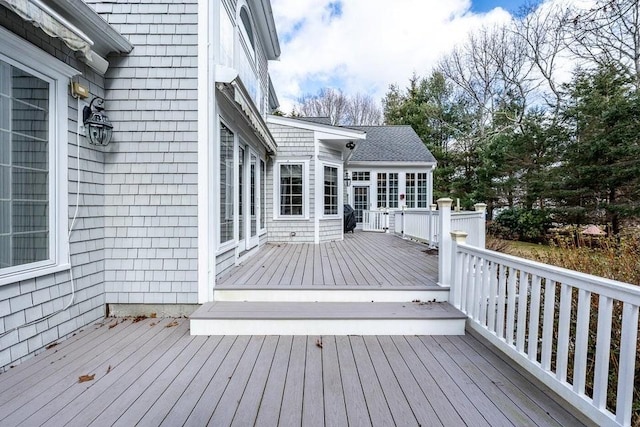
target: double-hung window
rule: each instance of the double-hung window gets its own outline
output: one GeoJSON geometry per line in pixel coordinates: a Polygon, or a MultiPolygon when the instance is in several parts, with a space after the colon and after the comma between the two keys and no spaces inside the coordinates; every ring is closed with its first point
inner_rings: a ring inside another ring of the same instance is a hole
{"type": "Polygon", "coordinates": [[[0,37],[4,41],[0,47],[0,284],[7,283],[49,273],[67,267],[68,242],[67,231],[67,132],[68,96],[67,91],[69,80],[76,72],[70,67],[0,28],[0,37]]]}
{"type": "Polygon", "coordinates": [[[325,165],[324,168],[324,215],[328,216],[331,215],[338,215],[338,167],[325,165]]]}
{"type": "Polygon", "coordinates": [[[304,160],[282,160],[275,163],[274,200],[275,218],[308,218],[307,195],[307,181],[308,161],[304,160]]]}

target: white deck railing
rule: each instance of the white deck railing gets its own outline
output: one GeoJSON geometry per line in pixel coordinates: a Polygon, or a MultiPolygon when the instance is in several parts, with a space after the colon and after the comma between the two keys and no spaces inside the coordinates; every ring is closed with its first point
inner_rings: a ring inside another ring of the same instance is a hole
{"type": "MultiPolygon", "coordinates": [[[[422,241],[433,247],[438,247],[439,243],[440,229],[440,211],[435,211],[435,205],[432,209],[413,208],[392,212],[395,216],[395,225],[394,229],[395,233],[418,240],[422,241]]],[[[485,248],[485,204],[477,204],[475,211],[450,212],[450,230],[458,230],[465,231],[468,235],[468,243],[472,245],[485,248]]]]}
{"type": "Polygon", "coordinates": [[[363,224],[362,222],[363,231],[368,231],[389,232],[389,212],[386,210],[363,210],[363,224]]]}
{"type": "Polygon", "coordinates": [[[451,285],[450,302],[470,317],[467,326],[485,338],[599,425],[630,425],[635,380],[635,368],[638,332],[638,315],[640,303],[640,287],[522,259],[465,244],[465,233],[451,232],[451,285]],[[615,410],[607,406],[607,392],[615,392],[615,410]],[[610,364],[612,352],[619,355],[617,366],[610,364]]]}

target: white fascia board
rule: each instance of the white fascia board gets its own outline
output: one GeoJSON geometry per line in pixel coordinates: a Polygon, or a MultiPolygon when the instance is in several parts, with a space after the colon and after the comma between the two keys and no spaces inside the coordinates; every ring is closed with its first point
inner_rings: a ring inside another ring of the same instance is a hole
{"type": "Polygon", "coordinates": [[[316,139],[366,139],[366,132],[357,130],[344,128],[336,126],[326,125],[310,122],[306,122],[301,120],[272,115],[267,115],[267,123],[275,124],[313,131],[316,132],[316,139]]]}
{"type": "Polygon", "coordinates": [[[401,161],[386,161],[382,162],[366,161],[349,161],[347,165],[355,167],[372,168],[384,166],[388,167],[421,168],[427,168],[434,169],[438,163],[434,162],[423,162],[401,161]]]}
{"type": "Polygon", "coordinates": [[[249,0],[253,14],[263,42],[267,55],[267,60],[276,60],[280,58],[281,51],[271,4],[269,0],[249,0]]]}

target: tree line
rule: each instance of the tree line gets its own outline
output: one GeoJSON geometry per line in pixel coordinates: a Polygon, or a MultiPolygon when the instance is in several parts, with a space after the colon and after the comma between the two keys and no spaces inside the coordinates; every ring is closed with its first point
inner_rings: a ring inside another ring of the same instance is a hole
{"type": "Polygon", "coordinates": [[[388,124],[411,124],[439,161],[433,188],[436,195],[458,198],[468,207],[478,202],[487,202],[489,213],[505,207],[552,214],[555,221],[566,224],[607,223],[610,234],[618,235],[623,221],[640,216],[640,8],[638,0],[597,0],[591,9],[580,9],[555,2],[538,3],[524,8],[507,24],[472,32],[464,42],[442,58],[426,77],[412,75],[406,88],[391,85],[383,101],[384,122],[388,124]]]}

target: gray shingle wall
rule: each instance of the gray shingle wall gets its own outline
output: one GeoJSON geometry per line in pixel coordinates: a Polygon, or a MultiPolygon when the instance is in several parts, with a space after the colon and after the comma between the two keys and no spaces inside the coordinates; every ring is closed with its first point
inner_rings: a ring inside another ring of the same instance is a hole
{"type": "MultiPolygon", "coordinates": [[[[315,163],[311,160],[314,155],[314,132],[273,124],[268,124],[269,128],[278,145],[277,159],[290,158],[296,158],[310,160],[307,178],[309,192],[305,202],[309,204],[309,220],[273,220],[273,210],[278,208],[272,204],[274,187],[277,183],[267,186],[267,199],[271,202],[268,206],[267,215],[268,241],[273,242],[314,242],[314,227],[313,216],[315,200],[313,196],[315,189],[315,183],[313,178],[315,174],[315,163]],[[290,235],[295,232],[295,236],[290,235]]],[[[274,177],[274,168],[272,163],[267,172],[267,182],[273,183],[274,177]]]]}
{"type": "MultiPolygon", "coordinates": [[[[71,300],[71,285],[69,271],[64,271],[10,284],[0,285],[0,334],[35,320],[34,325],[21,328],[0,337],[0,371],[41,351],[47,346],[69,335],[104,316],[104,157],[103,150],[90,145],[81,136],[80,141],[80,165],[81,171],[80,206],[70,243],[71,260],[73,267],[75,290],[74,302],[69,308],[47,319],[37,321],[64,308],[71,300]]],[[[93,95],[104,96],[103,90],[104,84],[103,78],[76,60],[72,52],[58,39],[52,39],[0,5],[0,25],[83,73],[78,80],[88,87],[93,95]]],[[[62,188],[69,188],[69,224],[75,209],[77,177],[76,136],[77,101],[69,95],[67,115],[68,133],[68,182],[59,183],[62,188]]]]}
{"type": "Polygon", "coordinates": [[[103,17],[133,43],[134,49],[130,54],[111,59],[111,66],[106,81],[107,107],[115,127],[114,139],[105,158],[105,281],[107,303],[135,303],[168,304],[197,302],[197,0],[160,0],[144,3],[134,0],[120,0],[116,2],[89,2],[103,17]]]}
{"type": "Polygon", "coordinates": [[[320,220],[320,242],[325,242],[337,240],[342,240],[343,236],[343,221],[339,219],[333,219],[329,220],[320,220]]]}

